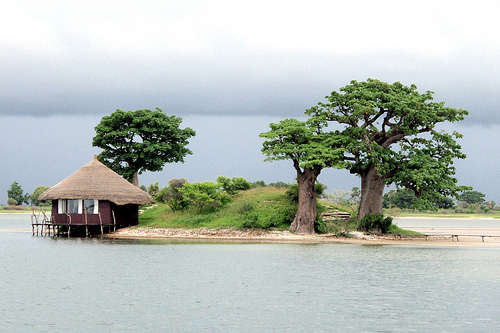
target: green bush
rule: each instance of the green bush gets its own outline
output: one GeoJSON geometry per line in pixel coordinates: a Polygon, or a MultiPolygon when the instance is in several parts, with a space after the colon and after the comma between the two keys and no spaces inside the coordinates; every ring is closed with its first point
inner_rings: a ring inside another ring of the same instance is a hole
{"type": "Polygon", "coordinates": [[[187,183],[178,190],[188,202],[190,207],[197,213],[207,213],[212,212],[223,206],[231,201],[231,196],[226,193],[218,192],[219,185],[211,181],[203,181],[205,182],[187,183]]]}
{"type": "Polygon", "coordinates": [[[382,214],[366,214],[360,222],[358,228],[360,231],[377,232],[385,234],[389,231],[392,224],[393,217],[386,217],[384,218],[382,214]]]}
{"type": "Polygon", "coordinates": [[[252,183],[251,183],[244,178],[242,177],[234,177],[231,179],[227,178],[229,177],[222,176],[218,176],[216,180],[218,185],[220,186],[223,191],[230,195],[234,195],[239,192],[242,191],[250,189],[252,187],[252,183]]]}
{"type": "Polygon", "coordinates": [[[281,228],[288,226],[292,223],[296,213],[297,207],[295,203],[291,202],[285,198],[273,203],[273,209],[258,209],[252,203],[245,202],[239,207],[237,211],[240,215],[239,219],[242,221],[242,228],[256,228],[260,229],[281,228]]]}
{"type": "Polygon", "coordinates": [[[174,211],[178,211],[182,210],[188,206],[189,202],[183,195],[180,190],[188,181],[185,179],[171,179],[169,182],[169,186],[165,187],[160,190],[155,198],[155,200],[161,203],[165,203],[174,211]]]}

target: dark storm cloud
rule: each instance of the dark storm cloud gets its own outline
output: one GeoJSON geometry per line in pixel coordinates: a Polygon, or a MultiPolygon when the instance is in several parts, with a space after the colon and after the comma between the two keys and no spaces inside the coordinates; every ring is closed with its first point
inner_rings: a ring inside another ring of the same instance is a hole
{"type": "Polygon", "coordinates": [[[465,55],[462,59],[424,59],[417,57],[380,55],[344,56],[328,56],[317,54],[267,54],[223,55],[217,53],[208,58],[193,57],[179,61],[145,63],[112,61],[65,62],[58,65],[38,59],[35,66],[27,59],[23,59],[29,64],[22,70],[19,64],[3,72],[0,87],[0,115],[78,115],[107,114],[117,109],[132,109],[160,107],[172,113],[184,114],[227,115],[275,115],[296,117],[302,115],[305,109],[317,103],[333,90],[337,90],[354,79],[363,80],[369,77],[391,82],[398,81],[408,85],[415,83],[421,91],[430,90],[435,92],[435,99],[450,106],[470,110],[469,123],[500,123],[500,117],[497,112],[497,97],[500,93],[500,84],[496,79],[499,70],[493,66],[491,56],[481,66],[476,63],[480,56],[465,55]],[[223,62],[228,56],[232,60],[223,62]]]}

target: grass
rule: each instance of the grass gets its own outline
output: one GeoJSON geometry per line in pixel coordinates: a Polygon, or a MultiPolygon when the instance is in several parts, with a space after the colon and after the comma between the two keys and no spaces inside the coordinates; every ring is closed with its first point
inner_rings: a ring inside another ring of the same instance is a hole
{"type": "Polygon", "coordinates": [[[34,208],[36,214],[37,213],[41,210],[45,212],[50,212],[52,208],[51,206],[31,207],[33,206],[0,206],[0,213],[9,214],[32,213],[34,208]]]}
{"type": "MultiPolygon", "coordinates": [[[[286,189],[271,187],[262,187],[240,192],[235,195],[231,203],[213,212],[201,214],[187,210],[174,212],[165,204],[158,204],[144,211],[139,217],[139,227],[168,228],[233,228],[276,229],[283,230],[288,229],[294,217],[296,210],[296,204],[292,203],[285,195],[286,189]]],[[[354,231],[357,226],[355,219],[347,221],[338,220],[323,222],[318,225],[320,232],[335,234],[339,236],[348,236],[350,231],[354,231]]],[[[414,237],[424,236],[417,232],[402,229],[393,224],[390,229],[389,234],[404,235],[414,237]]],[[[354,213],[352,206],[336,206],[325,200],[320,200],[321,206],[328,206],[341,211],[347,211],[354,213]]],[[[398,214],[398,216],[428,216],[432,217],[441,216],[446,217],[446,215],[436,214],[398,214]]],[[[450,216],[456,217],[457,213],[450,216]]]]}
{"type": "Polygon", "coordinates": [[[402,229],[396,225],[394,224],[392,224],[389,229],[389,230],[388,234],[399,235],[415,237],[424,237],[424,235],[418,232],[409,230],[402,229]]]}
{"type": "Polygon", "coordinates": [[[266,229],[270,228],[285,229],[289,227],[295,213],[296,207],[286,198],[285,194],[286,190],[273,187],[262,187],[240,192],[234,196],[232,202],[216,211],[203,214],[199,214],[189,211],[174,212],[166,205],[159,204],[154,207],[145,210],[139,217],[139,227],[145,227],[174,228],[198,228],[202,227],[217,228],[251,228],[266,229]]]}

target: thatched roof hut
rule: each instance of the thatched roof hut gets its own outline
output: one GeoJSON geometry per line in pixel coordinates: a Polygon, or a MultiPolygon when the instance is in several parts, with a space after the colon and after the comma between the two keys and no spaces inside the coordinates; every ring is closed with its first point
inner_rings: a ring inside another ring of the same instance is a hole
{"type": "Polygon", "coordinates": [[[46,191],[40,196],[39,200],[76,199],[93,199],[112,202],[117,205],[134,204],[145,204],[153,201],[151,196],[147,193],[129,182],[112,170],[97,160],[97,155],[95,155],[94,160],[88,163],[71,175],[53,187],[46,191]]]}
{"type": "Polygon", "coordinates": [[[100,231],[102,234],[105,227],[109,230],[138,224],[138,211],[139,205],[149,203],[153,201],[150,195],[129,182],[97,160],[97,155],[93,161],[89,162],[73,174],[40,195],[40,200],[52,200],[52,224],[66,229],[69,235],[72,228],[77,228],[85,226],[85,235],[100,231]]]}

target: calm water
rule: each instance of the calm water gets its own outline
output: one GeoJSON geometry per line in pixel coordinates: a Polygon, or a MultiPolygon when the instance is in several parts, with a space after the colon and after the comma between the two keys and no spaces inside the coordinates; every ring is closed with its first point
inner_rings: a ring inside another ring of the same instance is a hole
{"type": "Polygon", "coordinates": [[[32,237],[30,232],[6,232],[13,229],[30,229],[29,216],[0,215],[0,332],[130,332],[147,331],[170,332],[406,332],[494,332],[500,325],[500,248],[478,248],[338,245],[182,243],[178,242],[32,237]]]}

